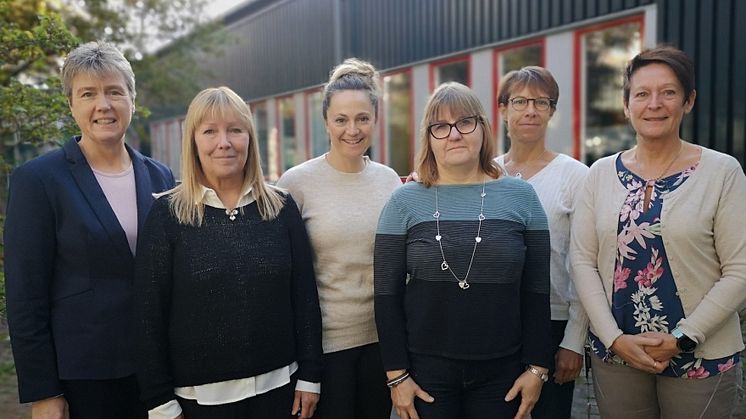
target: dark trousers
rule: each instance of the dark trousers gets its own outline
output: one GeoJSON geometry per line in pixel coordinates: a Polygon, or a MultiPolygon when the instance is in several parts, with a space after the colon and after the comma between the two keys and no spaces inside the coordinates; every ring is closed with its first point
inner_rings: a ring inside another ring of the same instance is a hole
{"type": "MultiPolygon", "coordinates": [[[[571,419],[572,402],[574,389],[574,381],[563,384],[558,384],[554,381],[553,376],[555,369],[554,360],[549,371],[549,381],[543,385],[540,398],[531,413],[533,419],[571,419]]],[[[563,338],[567,321],[552,321],[552,352],[556,353],[563,338]]]]}
{"type": "Polygon", "coordinates": [[[415,407],[421,419],[513,419],[520,404],[520,395],[510,402],[503,400],[517,378],[524,370],[518,354],[502,358],[487,360],[458,360],[410,353],[411,373],[418,385],[436,400],[432,403],[427,403],[418,398],[415,399],[415,407]]]}
{"type": "Polygon", "coordinates": [[[322,377],[321,397],[314,419],[389,419],[391,411],[391,402],[390,393],[385,384],[386,376],[383,368],[378,344],[368,344],[360,347],[324,354],[323,358],[324,366],[322,377]]]}
{"type": "Polygon", "coordinates": [[[185,419],[287,419],[295,417],[291,414],[296,382],[294,378],[286,385],[262,394],[232,403],[217,405],[199,405],[196,401],[178,398],[185,419]]]}
{"type": "Polygon", "coordinates": [[[107,380],[63,380],[62,384],[65,398],[69,407],[70,419],[98,419],[102,418],[123,419],[147,419],[147,411],[144,405],[140,402],[138,385],[134,375],[123,378],[107,380]]]}

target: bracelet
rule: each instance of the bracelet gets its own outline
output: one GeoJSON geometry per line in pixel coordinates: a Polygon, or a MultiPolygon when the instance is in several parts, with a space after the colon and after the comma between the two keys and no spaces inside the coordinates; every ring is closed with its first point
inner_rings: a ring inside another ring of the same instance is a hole
{"type": "Polygon", "coordinates": [[[526,371],[527,371],[535,375],[544,383],[548,382],[549,378],[548,374],[543,372],[542,372],[533,366],[530,365],[526,367],[526,371]]]}
{"type": "Polygon", "coordinates": [[[410,375],[408,371],[406,371],[399,376],[387,381],[386,384],[389,389],[393,388],[397,386],[406,380],[410,377],[410,375]]]}

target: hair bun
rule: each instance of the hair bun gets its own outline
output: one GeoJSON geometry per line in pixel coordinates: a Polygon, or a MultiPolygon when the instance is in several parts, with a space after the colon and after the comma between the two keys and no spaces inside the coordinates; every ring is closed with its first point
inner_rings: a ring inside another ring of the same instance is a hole
{"type": "Polygon", "coordinates": [[[355,76],[369,80],[376,90],[379,90],[379,74],[373,65],[366,61],[355,58],[348,58],[332,70],[328,83],[331,84],[338,80],[346,77],[355,76]]]}

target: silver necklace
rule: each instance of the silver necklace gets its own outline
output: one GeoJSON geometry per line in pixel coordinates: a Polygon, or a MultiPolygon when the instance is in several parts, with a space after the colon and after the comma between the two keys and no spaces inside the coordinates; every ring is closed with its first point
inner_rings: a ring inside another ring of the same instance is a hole
{"type": "MultiPolygon", "coordinates": [[[[548,150],[549,149],[545,149],[537,158],[529,160],[520,165],[523,167],[527,167],[530,163],[541,160],[544,156],[548,150]]],[[[520,179],[521,178],[523,177],[521,170],[516,170],[512,176],[520,179]]],[[[505,168],[508,172],[507,165],[512,162],[514,165],[518,165],[517,164],[511,157],[510,162],[505,162],[505,168]]],[[[510,175],[509,171],[508,174],[510,175]]]]}
{"type": "Polygon", "coordinates": [[[435,212],[433,215],[436,221],[436,234],[435,238],[438,243],[442,259],[440,267],[443,271],[448,270],[451,274],[458,282],[459,287],[463,290],[469,289],[470,285],[467,281],[472,267],[477,246],[481,243],[482,239],[481,235],[481,228],[482,222],[485,218],[483,211],[484,199],[486,195],[485,190],[486,181],[484,180],[480,197],[480,211],[478,217],[478,228],[469,264],[465,275],[463,279],[460,279],[452,270],[446,259],[442,245],[442,237],[439,226],[439,219],[441,215],[439,211],[438,186],[435,187],[435,212]]]}

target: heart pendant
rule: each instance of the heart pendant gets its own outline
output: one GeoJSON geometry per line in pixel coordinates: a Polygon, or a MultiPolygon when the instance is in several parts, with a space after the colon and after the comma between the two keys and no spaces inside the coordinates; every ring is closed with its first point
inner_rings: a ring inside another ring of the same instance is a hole
{"type": "Polygon", "coordinates": [[[475,238],[476,243],[480,243],[482,239],[482,238],[478,236],[476,237],[475,238]]]}
{"type": "Polygon", "coordinates": [[[442,271],[448,270],[449,266],[445,260],[444,260],[441,265],[441,270],[444,270],[442,271]]]}
{"type": "Polygon", "coordinates": [[[436,241],[441,241],[442,236],[440,235],[436,235],[435,237],[436,241]]]}
{"type": "Polygon", "coordinates": [[[463,290],[465,290],[469,288],[471,286],[465,281],[461,282],[459,282],[459,287],[463,290]]]}

